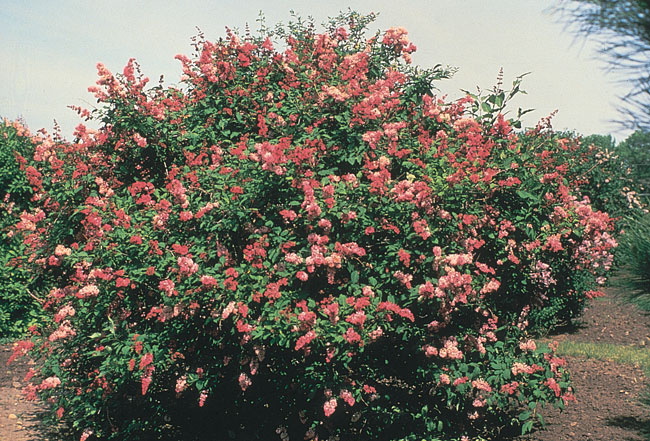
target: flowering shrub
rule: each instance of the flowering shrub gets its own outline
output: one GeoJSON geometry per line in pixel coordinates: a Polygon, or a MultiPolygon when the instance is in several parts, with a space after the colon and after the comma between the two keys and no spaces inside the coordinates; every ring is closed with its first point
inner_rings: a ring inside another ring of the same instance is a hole
{"type": "Polygon", "coordinates": [[[198,41],[194,58],[177,56],[183,67],[183,89],[151,87],[131,60],[119,76],[98,65],[100,80],[92,90],[103,107],[95,117],[104,121],[99,132],[78,126],[74,143],[41,141],[25,169],[41,205],[22,214],[15,229],[29,248],[25,261],[54,280],[43,292],[50,319],[17,347],[15,356],[30,350],[43,360],[26,391],[50,402],[53,416],[70,423],[82,439],[201,439],[201,433],[217,439],[326,439],[331,436],[365,439],[452,439],[481,435],[515,424],[529,431],[540,404],[562,405],[573,398],[563,360],[555,356],[553,347],[539,349],[526,333],[551,322],[541,313],[551,307],[558,321],[575,317],[611,260],[611,219],[571,193],[562,141],[549,136],[544,125],[520,137],[500,112],[504,92],[450,102],[432,95],[432,81],[446,76],[444,69],[420,70],[409,65],[414,46],[400,27],[366,38],[365,27],[373,19],[352,13],[333,21],[322,35],[301,22],[260,37],[229,35],[221,42],[198,41]],[[283,40],[286,49],[276,51],[272,37],[283,40]]]}
{"type": "Polygon", "coordinates": [[[23,210],[30,208],[32,194],[26,175],[22,173],[16,154],[29,157],[33,152],[34,142],[31,134],[18,122],[1,121],[0,126],[0,281],[0,338],[13,337],[26,333],[28,326],[38,318],[40,308],[37,301],[29,295],[30,285],[30,273],[25,267],[15,265],[17,257],[22,256],[24,247],[22,241],[12,236],[9,230],[23,210]]]}
{"type": "Polygon", "coordinates": [[[642,213],[645,207],[638,195],[642,190],[618,149],[610,136],[592,135],[581,138],[570,137],[567,146],[573,157],[569,159],[569,172],[580,192],[588,197],[593,208],[606,212],[615,219],[618,229],[624,228],[627,224],[625,217],[642,213]]]}

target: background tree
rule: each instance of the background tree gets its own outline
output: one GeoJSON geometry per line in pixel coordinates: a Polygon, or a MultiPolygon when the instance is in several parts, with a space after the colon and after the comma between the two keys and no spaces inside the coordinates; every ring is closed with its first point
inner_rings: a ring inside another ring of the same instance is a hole
{"type": "Polygon", "coordinates": [[[638,185],[642,186],[645,194],[650,190],[650,133],[645,131],[636,131],[618,145],[616,149],[623,160],[625,165],[630,169],[630,176],[638,185]]]}

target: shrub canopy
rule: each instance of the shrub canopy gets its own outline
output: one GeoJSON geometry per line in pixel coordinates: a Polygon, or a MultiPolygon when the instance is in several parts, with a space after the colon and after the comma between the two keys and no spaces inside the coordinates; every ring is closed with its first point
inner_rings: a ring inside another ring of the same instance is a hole
{"type": "Polygon", "coordinates": [[[453,439],[495,431],[514,422],[529,430],[538,404],[551,402],[561,406],[572,398],[564,363],[550,348],[537,348],[527,333],[576,317],[611,263],[612,220],[573,193],[566,160],[579,145],[576,140],[555,136],[546,124],[519,135],[501,111],[511,94],[497,88],[485,98],[468,96],[452,103],[434,95],[432,82],[448,75],[440,66],[426,71],[409,65],[414,48],[401,27],[367,37],[365,28],[372,18],[351,13],[332,21],[323,34],[300,22],[262,36],[228,34],[221,42],[197,41],[195,57],[177,56],[183,67],[182,88],[149,87],[132,59],[118,76],[98,65],[100,80],[92,90],[103,107],[92,115],[104,123],[97,132],[79,125],[74,143],[41,141],[25,168],[40,205],[23,213],[15,229],[31,249],[26,261],[53,281],[38,293],[46,298],[50,319],[16,350],[31,350],[43,358],[29,391],[49,398],[54,416],[68,421],[83,439],[150,439],[154,436],[189,439],[200,425],[211,438],[267,439],[276,432],[282,437],[385,439],[453,439]]]}

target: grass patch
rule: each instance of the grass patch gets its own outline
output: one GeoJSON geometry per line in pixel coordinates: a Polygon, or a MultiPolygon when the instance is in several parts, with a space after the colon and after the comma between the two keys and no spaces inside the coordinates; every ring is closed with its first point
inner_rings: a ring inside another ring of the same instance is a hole
{"type": "Polygon", "coordinates": [[[650,378],[650,349],[636,346],[601,343],[561,341],[557,351],[558,355],[588,358],[614,362],[639,367],[643,370],[646,377],[650,378]]]}

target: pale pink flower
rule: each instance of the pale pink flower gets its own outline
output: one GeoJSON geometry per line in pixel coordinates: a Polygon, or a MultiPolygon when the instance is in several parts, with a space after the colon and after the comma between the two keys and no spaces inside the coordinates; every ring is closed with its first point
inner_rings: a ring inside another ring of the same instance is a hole
{"type": "Polygon", "coordinates": [[[218,281],[213,277],[208,275],[204,275],[200,277],[201,284],[207,287],[213,287],[218,285],[218,281]]]}
{"type": "Polygon", "coordinates": [[[48,340],[51,342],[69,337],[73,337],[76,335],[76,331],[73,329],[68,321],[64,321],[49,337],[48,340]]]}
{"type": "Polygon", "coordinates": [[[42,390],[54,388],[60,385],[61,383],[60,379],[54,375],[43,380],[39,387],[42,390]]]}
{"type": "Polygon", "coordinates": [[[243,373],[242,372],[239,376],[238,381],[242,391],[244,391],[252,384],[252,380],[249,378],[247,374],[243,373]]]}
{"type": "Polygon", "coordinates": [[[199,407],[203,407],[204,404],[208,396],[208,395],[207,391],[203,390],[204,391],[201,391],[199,399],[199,407]]]}
{"type": "Polygon", "coordinates": [[[178,378],[176,383],[175,390],[176,393],[180,393],[184,391],[187,387],[187,378],[184,374],[182,377],[178,378]]]}
{"type": "Polygon", "coordinates": [[[166,279],[168,280],[163,280],[159,282],[158,288],[169,296],[170,296],[174,293],[175,283],[171,280],[166,279]]]}
{"type": "Polygon", "coordinates": [[[147,374],[149,375],[143,375],[141,379],[141,383],[142,395],[145,395],[147,392],[152,380],[151,374],[147,374]]]}
{"type": "Polygon", "coordinates": [[[289,253],[285,256],[285,260],[289,263],[294,264],[300,264],[303,262],[303,258],[297,254],[295,253],[289,253]]]}
{"type": "Polygon", "coordinates": [[[524,342],[520,342],[519,346],[522,351],[535,351],[536,349],[536,344],[534,340],[530,339],[524,342]]]}
{"type": "Polygon", "coordinates": [[[324,411],[326,417],[330,417],[335,411],[337,406],[337,400],[334,398],[332,398],[325,402],[325,403],[323,407],[324,411]]]}
{"type": "Polygon", "coordinates": [[[476,398],[473,402],[473,407],[480,408],[480,407],[484,407],[486,403],[485,402],[485,401],[478,398],[476,398]]]}
{"type": "Polygon", "coordinates": [[[65,256],[69,256],[72,252],[72,250],[62,245],[57,245],[55,249],[55,256],[60,257],[65,256]]]}
{"type": "Polygon", "coordinates": [[[438,354],[438,349],[433,346],[429,345],[425,345],[423,348],[426,357],[429,358],[438,354]]]}
{"type": "Polygon", "coordinates": [[[383,330],[381,327],[377,327],[375,330],[369,333],[369,337],[371,341],[374,341],[380,338],[383,334],[383,330]]]}
{"type": "Polygon", "coordinates": [[[80,438],[80,441],[85,441],[94,433],[92,430],[87,428],[86,430],[85,428],[80,438]]]}
{"type": "Polygon", "coordinates": [[[82,288],[78,291],[77,296],[79,298],[84,298],[97,296],[99,294],[99,290],[97,286],[92,284],[86,286],[82,288]]]}
{"type": "Polygon", "coordinates": [[[198,270],[198,265],[191,258],[184,256],[180,256],[182,257],[178,257],[177,261],[180,271],[181,275],[190,275],[196,273],[198,270]]]}
{"type": "Polygon", "coordinates": [[[137,133],[133,135],[133,138],[136,143],[139,147],[146,147],[147,143],[147,142],[146,138],[143,137],[139,134],[137,133]]]}
{"type": "Polygon", "coordinates": [[[350,406],[353,407],[356,401],[355,399],[350,392],[346,389],[344,389],[339,393],[340,398],[350,406]]]}
{"type": "Polygon", "coordinates": [[[512,367],[511,370],[512,374],[516,376],[517,375],[521,373],[527,374],[531,374],[535,371],[532,367],[527,365],[527,364],[519,362],[515,362],[512,367]]]}
{"type": "Polygon", "coordinates": [[[492,390],[491,386],[484,380],[480,379],[478,379],[472,381],[472,386],[477,389],[480,390],[490,393],[492,390]]]}
{"type": "Polygon", "coordinates": [[[67,316],[74,316],[76,311],[75,310],[72,305],[65,305],[55,314],[54,319],[57,323],[64,319],[67,316]]]}

